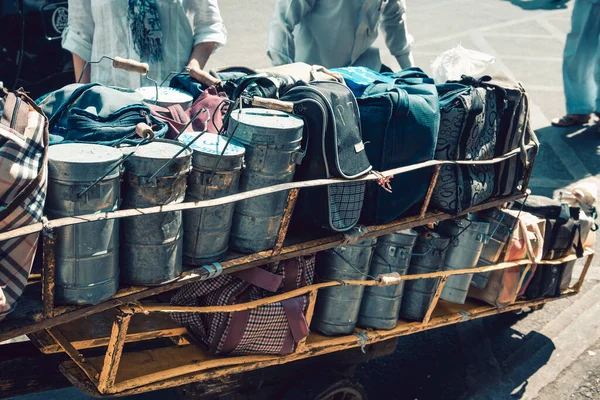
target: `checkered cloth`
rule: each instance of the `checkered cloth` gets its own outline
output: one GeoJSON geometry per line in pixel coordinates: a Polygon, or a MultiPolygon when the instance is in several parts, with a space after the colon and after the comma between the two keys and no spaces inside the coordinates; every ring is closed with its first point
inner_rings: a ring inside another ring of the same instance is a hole
{"type": "MultiPolygon", "coordinates": [[[[3,91],[0,95],[0,108],[2,112],[0,123],[0,232],[8,231],[41,221],[46,194],[47,180],[47,152],[48,134],[47,119],[34,102],[22,92],[10,93],[3,91]]],[[[17,300],[25,288],[35,255],[39,233],[0,242],[0,320],[13,310],[17,300]]]]}
{"type": "MultiPolygon", "coordinates": [[[[252,310],[230,313],[173,313],[172,318],[178,323],[186,327],[191,335],[211,353],[236,355],[255,354],[287,354],[292,352],[299,340],[308,335],[308,325],[304,316],[308,303],[307,295],[258,307],[252,310]]],[[[210,280],[190,284],[181,289],[172,300],[172,304],[197,307],[237,304],[254,301],[312,284],[314,276],[314,255],[274,263],[236,274],[222,275],[210,280]],[[248,282],[249,281],[265,287],[260,287],[248,282]]]]}

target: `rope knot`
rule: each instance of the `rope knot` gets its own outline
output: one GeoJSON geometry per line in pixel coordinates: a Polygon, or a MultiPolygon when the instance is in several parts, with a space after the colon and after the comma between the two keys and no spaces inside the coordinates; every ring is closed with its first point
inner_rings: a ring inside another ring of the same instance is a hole
{"type": "Polygon", "coordinates": [[[360,346],[362,353],[364,354],[366,353],[365,349],[368,342],[368,335],[363,331],[362,331],[355,334],[358,338],[358,342],[360,346]]]}
{"type": "Polygon", "coordinates": [[[372,172],[377,178],[377,184],[383,188],[383,189],[389,193],[392,193],[392,189],[390,180],[395,177],[392,175],[387,177],[380,173],[380,172],[373,170],[372,172]]]}
{"type": "Polygon", "coordinates": [[[350,230],[344,233],[343,232],[344,239],[342,245],[346,245],[359,241],[368,231],[366,227],[361,225],[359,225],[354,227],[350,230]]]}
{"type": "Polygon", "coordinates": [[[42,216],[41,221],[43,229],[43,234],[48,236],[52,236],[53,232],[53,229],[47,217],[46,216],[42,216]]]}

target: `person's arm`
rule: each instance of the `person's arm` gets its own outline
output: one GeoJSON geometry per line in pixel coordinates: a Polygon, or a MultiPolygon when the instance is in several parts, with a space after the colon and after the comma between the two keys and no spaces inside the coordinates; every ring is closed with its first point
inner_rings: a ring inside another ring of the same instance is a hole
{"type": "Polygon", "coordinates": [[[382,16],[381,27],[385,36],[386,44],[393,56],[395,56],[402,69],[414,66],[414,61],[412,53],[412,48],[413,40],[412,36],[408,33],[406,19],[406,5],[405,0],[389,0],[383,11],[382,16]]]}
{"type": "MultiPolygon", "coordinates": [[[[293,32],[294,28],[300,23],[303,17],[313,9],[317,0],[277,0],[271,21],[269,25],[267,54],[275,66],[285,64],[293,63],[295,60],[295,48],[293,32]]],[[[322,38],[324,41],[328,38],[322,38]]]]}
{"type": "Polygon", "coordinates": [[[193,13],[194,46],[189,60],[187,66],[190,68],[196,68],[203,69],[213,52],[214,52],[227,43],[227,32],[220,13],[217,0],[187,0],[187,10],[193,13]]]}
{"type": "Polygon", "coordinates": [[[204,42],[196,45],[194,47],[188,63],[187,67],[191,69],[203,69],[208,61],[211,55],[214,51],[217,43],[213,42],[204,42]]]}
{"type": "MultiPolygon", "coordinates": [[[[62,47],[73,54],[73,60],[75,76],[76,82],[81,75],[86,62],[90,60],[92,52],[92,41],[94,29],[94,23],[91,11],[91,0],[69,0],[68,5],[68,25],[63,32],[62,39],[62,47]]],[[[82,78],[81,83],[90,83],[90,70],[88,66],[82,78]]]]}

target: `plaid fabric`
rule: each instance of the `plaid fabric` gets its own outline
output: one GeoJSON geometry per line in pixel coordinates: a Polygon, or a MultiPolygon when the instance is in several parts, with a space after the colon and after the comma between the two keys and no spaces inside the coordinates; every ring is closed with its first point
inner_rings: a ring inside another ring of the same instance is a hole
{"type": "MultiPolygon", "coordinates": [[[[47,119],[31,99],[22,93],[2,93],[2,117],[0,121],[0,232],[14,229],[41,221],[46,194],[47,178],[47,146],[48,140],[47,119]]],[[[13,310],[17,300],[25,288],[37,247],[38,233],[0,242],[0,320],[13,310]]]]}
{"type": "MultiPolygon", "coordinates": [[[[172,318],[178,323],[186,327],[192,336],[212,353],[217,354],[227,353],[233,355],[256,354],[281,354],[289,351],[283,347],[290,334],[290,328],[285,309],[280,301],[249,310],[241,336],[234,349],[226,349],[225,345],[232,330],[241,328],[233,326],[234,315],[239,313],[214,313],[210,314],[192,313],[173,313],[172,318]]],[[[222,275],[210,280],[193,283],[182,288],[172,299],[172,304],[198,307],[237,304],[261,299],[284,292],[282,283],[278,291],[274,293],[251,284],[233,275],[222,275]]],[[[286,273],[291,273],[290,262],[297,262],[298,267],[296,276],[290,276],[292,284],[290,290],[312,284],[314,275],[314,255],[273,263],[261,268],[283,277],[282,282],[286,282],[286,273]]],[[[302,310],[305,314],[308,304],[308,296],[301,296],[302,310]]]]}

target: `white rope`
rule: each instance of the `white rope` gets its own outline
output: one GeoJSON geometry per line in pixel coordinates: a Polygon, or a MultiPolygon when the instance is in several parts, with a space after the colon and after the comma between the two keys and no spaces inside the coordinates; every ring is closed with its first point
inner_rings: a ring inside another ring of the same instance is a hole
{"type": "MultiPolygon", "coordinates": [[[[352,182],[367,181],[380,181],[384,177],[388,177],[438,165],[491,165],[505,161],[521,153],[522,149],[518,148],[500,157],[483,161],[449,161],[433,160],[385,171],[380,171],[376,174],[372,172],[365,176],[351,180],[337,178],[312,180],[281,184],[249,191],[215,199],[193,202],[189,202],[144,208],[130,209],[60,218],[49,221],[48,226],[55,228],[102,220],[106,220],[153,214],[171,211],[198,209],[219,206],[264,195],[290,190],[315,187],[352,182]]],[[[42,231],[44,226],[41,222],[0,233],[0,242],[42,231]]],[[[534,143],[525,147],[525,151],[537,146],[534,143]]]]}

